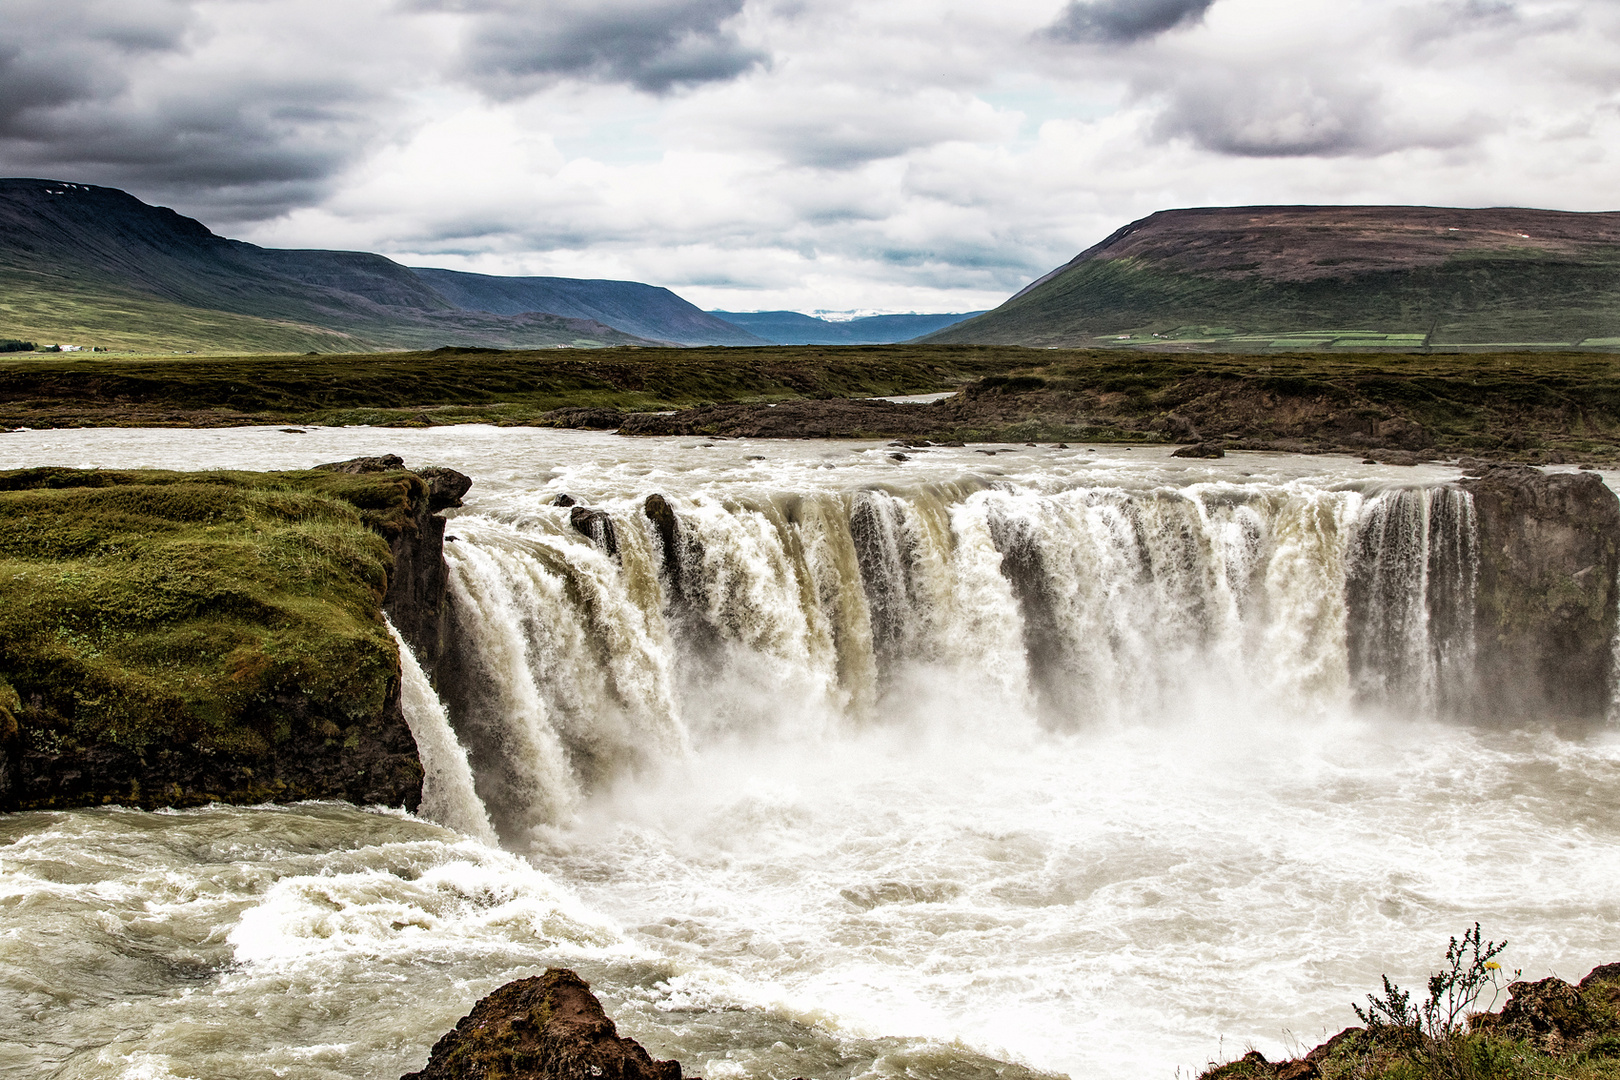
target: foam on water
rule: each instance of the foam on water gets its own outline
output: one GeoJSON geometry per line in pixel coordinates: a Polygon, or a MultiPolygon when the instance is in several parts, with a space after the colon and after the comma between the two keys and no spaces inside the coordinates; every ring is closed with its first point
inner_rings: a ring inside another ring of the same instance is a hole
{"type": "Polygon", "coordinates": [[[1381,973],[1419,983],[1452,935],[1478,918],[1528,976],[1579,974],[1620,954],[1620,749],[1609,732],[1577,740],[1443,722],[1466,717],[1473,652],[1472,506],[1441,466],[1405,470],[1264,454],[1185,464],[1159,450],[935,449],[898,464],[877,444],[623,440],[606,434],[457,428],[414,431],[43,432],[0,436],[0,464],[292,467],[382,451],[469,471],[476,480],[449,544],[456,647],[436,671],[450,715],[404,649],[407,709],[432,778],[423,813],[477,835],[491,823],[514,855],[412,817],[333,806],[17,815],[0,823],[0,995],[24,1017],[21,1038],[0,1046],[0,1073],[35,1076],[381,1076],[420,1066],[428,1047],[483,991],[554,961],[585,972],[627,1031],[706,1077],[985,1077],[1030,1069],[1158,1078],[1255,1045],[1271,1056],[1339,1029],[1381,973]],[[618,552],[572,528],[562,491],[612,516],[618,552]],[[641,508],[656,491],[680,524],[669,541],[641,508]]]}

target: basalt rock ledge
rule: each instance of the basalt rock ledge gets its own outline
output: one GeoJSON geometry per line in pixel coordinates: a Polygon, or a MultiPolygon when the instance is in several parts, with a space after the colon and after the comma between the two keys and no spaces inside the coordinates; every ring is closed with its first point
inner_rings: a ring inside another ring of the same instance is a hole
{"type": "Polygon", "coordinates": [[[415,808],[421,799],[422,765],[401,705],[399,653],[382,619],[385,611],[430,671],[441,651],[447,614],[442,509],[457,505],[471,481],[450,470],[409,471],[391,455],[287,473],[117,471],[43,468],[0,473],[0,811],[112,804],[146,807],[332,799],[415,808]]]}

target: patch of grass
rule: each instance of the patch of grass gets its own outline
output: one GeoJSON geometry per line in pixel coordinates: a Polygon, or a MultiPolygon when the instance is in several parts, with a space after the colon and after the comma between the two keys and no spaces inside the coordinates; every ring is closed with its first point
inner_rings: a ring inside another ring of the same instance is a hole
{"type": "Polygon", "coordinates": [[[254,423],[388,424],[469,422],[536,423],[549,410],[565,406],[602,406],[631,411],[667,409],[712,402],[769,402],[805,397],[863,397],[946,390],[1030,359],[1026,350],[892,347],[817,347],[497,351],[454,348],[414,353],[133,360],[100,357],[0,359],[0,426],[152,425],[220,426],[254,423]]]}
{"type": "Polygon", "coordinates": [[[378,614],[391,563],[389,549],[373,527],[403,521],[419,478],[404,472],[356,476],[318,471],[262,474],[88,471],[50,468],[0,473],[0,708],[17,722],[25,749],[44,754],[81,753],[111,746],[137,754],[186,747],[190,753],[254,758],[295,740],[342,743],[345,731],[377,719],[398,673],[396,649],[378,614]]]}
{"type": "Polygon", "coordinates": [[[1199,1080],[1615,1080],[1620,1077],[1620,971],[1610,967],[1594,971],[1579,989],[1552,978],[1538,983],[1513,983],[1505,988],[1513,995],[1500,1013],[1490,1013],[1506,983],[1520,974],[1506,973],[1495,959],[1508,944],[1484,941],[1477,923],[1459,939],[1452,937],[1442,968],[1429,977],[1426,997],[1418,1003],[1385,976],[1381,998],[1368,994],[1367,1007],[1352,1006],[1363,1027],[1347,1029],[1295,1062],[1272,1063],[1253,1050],[1236,1060],[1208,1067],[1199,1080]]]}

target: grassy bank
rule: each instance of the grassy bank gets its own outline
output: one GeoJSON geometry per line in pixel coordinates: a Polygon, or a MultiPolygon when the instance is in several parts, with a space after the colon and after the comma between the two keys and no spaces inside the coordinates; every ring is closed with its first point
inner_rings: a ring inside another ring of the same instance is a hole
{"type": "Polygon", "coordinates": [[[265,763],[288,754],[337,754],[369,737],[397,684],[397,651],[378,613],[390,566],[389,547],[374,529],[402,520],[423,481],[407,472],[355,476],[319,471],[271,474],[85,471],[50,468],[0,473],[0,704],[18,730],[10,740],[12,804],[22,806],[98,800],[151,805],[314,795],[271,777],[265,763]],[[31,784],[29,774],[42,771],[69,775],[66,789],[31,784]],[[234,790],[219,790],[221,771],[205,765],[235,766],[234,790]],[[159,774],[177,782],[155,791],[150,778],[159,774]]]}
{"type": "MultiPolygon", "coordinates": [[[[823,422],[824,434],[1007,440],[1225,441],[1228,445],[1306,450],[1392,450],[1605,461],[1620,457],[1620,354],[1587,352],[1371,353],[1309,351],[1271,355],[1030,349],[1012,346],[897,346],[499,351],[450,349],[415,353],[144,359],[29,354],[0,356],[0,426],[217,426],[298,423],[416,426],[452,423],[539,424],[593,421],[548,416],[554,409],[581,408],[633,413],[715,406],[731,411],[702,424],[705,434],[760,433],[760,405],[965,389],[960,397],[921,412],[863,413],[858,423],[823,422]]],[[[774,409],[770,434],[793,435],[788,412],[774,409]]]]}
{"type": "Polygon", "coordinates": [[[1352,1007],[1362,1026],[1348,1028],[1296,1059],[1273,1063],[1253,1049],[1237,1060],[1210,1066],[1198,1080],[1613,1080],[1620,1077],[1620,964],[1599,965],[1574,985],[1556,977],[1519,982],[1520,971],[1509,974],[1497,960],[1508,944],[1484,940],[1477,923],[1460,938],[1452,938],[1443,963],[1421,989],[1405,990],[1385,976],[1382,993],[1352,1007]]]}
{"type": "Polygon", "coordinates": [[[1173,440],[1211,439],[1251,445],[1298,445],[1304,449],[1388,447],[1410,451],[1432,449],[1447,453],[1564,455],[1573,458],[1610,458],[1620,452],[1620,356],[1602,353],[1378,354],[1292,354],[1262,357],[1227,354],[1160,354],[1149,359],[1118,353],[1052,351],[1035,354],[1044,361],[984,381],[969,393],[979,399],[977,417],[1061,434],[1064,424],[1161,432],[1173,440]]]}
{"type": "Polygon", "coordinates": [[[946,390],[1028,359],[1028,349],[828,347],[488,351],[468,349],[386,354],[185,358],[145,360],[35,354],[0,356],[0,426],[148,425],[215,426],[256,423],[399,424],[483,422],[517,424],[538,423],[546,412],[561,407],[607,407],[629,411],[679,408],[702,403],[878,395],[946,390]]]}

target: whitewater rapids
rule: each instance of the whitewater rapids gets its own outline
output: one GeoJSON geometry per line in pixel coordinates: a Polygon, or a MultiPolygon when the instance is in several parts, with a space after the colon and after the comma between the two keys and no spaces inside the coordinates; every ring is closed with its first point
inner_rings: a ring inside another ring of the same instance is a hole
{"type": "Polygon", "coordinates": [[[1449,470],[1243,454],[1212,464],[1171,461],[1162,450],[999,447],[897,453],[881,444],[629,440],[589,433],[443,428],[426,431],[78,431],[0,435],[0,465],[288,468],[383,451],[468,472],[476,484],[448,530],[458,648],[438,673],[445,703],[417,683],[413,723],[432,724],[442,783],[426,811],[463,828],[329,804],[148,814],[116,808],[0,819],[0,1010],[21,1017],[0,1043],[0,1075],[79,1077],[391,1077],[420,1066],[431,1043],[488,989],[554,962],[579,968],[629,1033],[704,1077],[987,1077],[1025,1071],[1164,1078],[1255,1046],[1273,1057],[1337,1031],[1381,973],[1419,983],[1451,935],[1478,918],[1530,978],[1620,959],[1620,745],[1607,730],[1568,740],[1534,727],[1492,732],[1467,725],[1473,577],[1471,509],[1449,470]],[[559,493],[611,515],[616,551],[574,529],[559,493]],[[643,507],[662,494],[680,525],[670,548],[643,507]]]}

